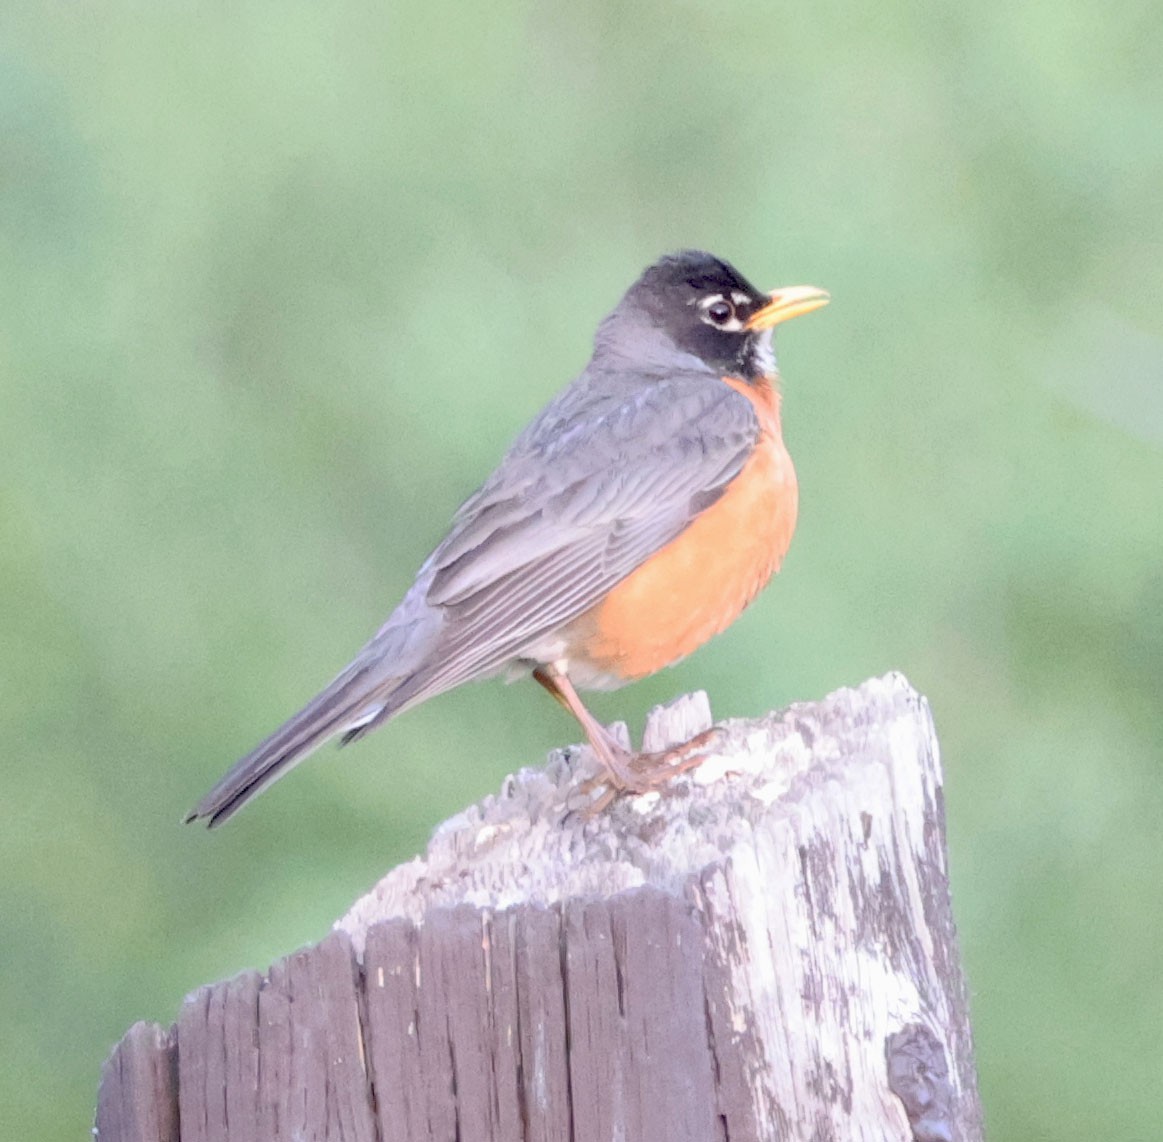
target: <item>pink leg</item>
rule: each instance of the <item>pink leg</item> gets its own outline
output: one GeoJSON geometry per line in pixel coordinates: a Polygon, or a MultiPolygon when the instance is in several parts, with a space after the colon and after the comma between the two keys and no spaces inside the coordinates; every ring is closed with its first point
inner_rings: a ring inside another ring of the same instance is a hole
{"type": "Polygon", "coordinates": [[[659,788],[675,775],[695,767],[705,759],[706,752],[719,734],[715,728],[701,733],[684,743],[656,753],[637,753],[623,748],[584,706],[567,676],[550,665],[537,668],[533,673],[534,678],[566,709],[578,720],[595,755],[606,771],[610,794],[601,800],[594,811],[599,811],[620,792],[642,793],[659,788]]]}

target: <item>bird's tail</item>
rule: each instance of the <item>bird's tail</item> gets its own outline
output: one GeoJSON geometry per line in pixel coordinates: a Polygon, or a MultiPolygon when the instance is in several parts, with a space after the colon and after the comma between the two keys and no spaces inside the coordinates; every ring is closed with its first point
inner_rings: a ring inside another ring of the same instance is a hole
{"type": "Polygon", "coordinates": [[[211,828],[219,825],[330,738],[343,734],[345,741],[374,724],[380,724],[399,709],[392,700],[392,686],[384,677],[383,664],[358,658],[306,706],[233,766],[185,818],[188,823],[203,818],[211,828]]]}

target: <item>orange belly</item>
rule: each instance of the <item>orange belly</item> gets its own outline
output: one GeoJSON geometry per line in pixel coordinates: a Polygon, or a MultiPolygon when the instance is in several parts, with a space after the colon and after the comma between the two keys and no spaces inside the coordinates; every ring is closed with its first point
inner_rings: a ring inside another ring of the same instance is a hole
{"type": "Polygon", "coordinates": [[[693,520],[687,529],[618,584],[604,601],[577,621],[570,657],[592,674],[609,676],[611,682],[641,678],[681,659],[730,625],[763,588],[783,560],[794,532],[798,503],[798,487],[792,462],[783,444],[778,415],[778,395],[770,385],[749,386],[728,381],[755,402],[763,432],[749,461],[718,501],[693,520]]]}

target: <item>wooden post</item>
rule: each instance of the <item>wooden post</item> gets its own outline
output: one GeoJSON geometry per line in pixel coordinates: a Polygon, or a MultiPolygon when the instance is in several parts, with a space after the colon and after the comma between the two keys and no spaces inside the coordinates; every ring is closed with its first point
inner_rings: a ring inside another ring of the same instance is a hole
{"type": "MultiPolygon", "coordinates": [[[[137,1024],[105,1062],[95,1127],[100,1142],[339,1139],[361,1142],[754,1142],[789,1140],[976,1142],[982,1135],[966,996],[949,899],[940,767],[928,704],[897,674],[753,721],[727,723],[713,758],[660,793],[625,799],[592,820],[576,812],[578,774],[590,765],[589,752],[573,748],[505,780],[502,791],[438,827],[425,855],[393,870],[339,922],[324,941],[257,973],[203,988],[188,998],[173,1029],[137,1024]]],[[[711,724],[706,697],[695,694],[651,715],[646,746],[657,749],[711,724]]]]}

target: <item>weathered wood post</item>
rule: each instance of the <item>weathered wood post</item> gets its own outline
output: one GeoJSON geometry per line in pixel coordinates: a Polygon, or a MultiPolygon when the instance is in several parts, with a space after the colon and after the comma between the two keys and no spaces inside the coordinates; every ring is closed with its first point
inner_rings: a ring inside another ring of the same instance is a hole
{"type": "MultiPolygon", "coordinates": [[[[322,944],[188,996],[175,1026],[135,1025],[105,1063],[96,1121],[99,1142],[188,1142],[325,1139],[385,1142],[774,1142],[781,1140],[973,1142],[982,1136],[965,987],[957,949],[947,882],[940,766],[928,704],[897,674],[753,721],[728,724],[716,756],[660,794],[622,800],[592,821],[570,810],[583,751],[567,751],[507,779],[501,792],[440,826],[425,855],[393,870],[339,922],[322,944]]],[[[651,716],[647,746],[655,749],[710,725],[706,696],[695,694],[651,716]]]]}

